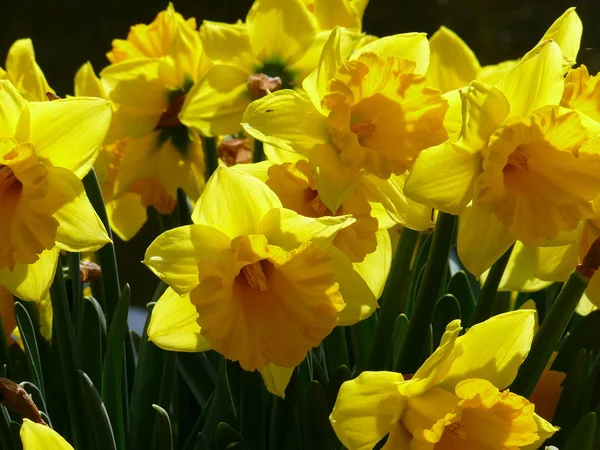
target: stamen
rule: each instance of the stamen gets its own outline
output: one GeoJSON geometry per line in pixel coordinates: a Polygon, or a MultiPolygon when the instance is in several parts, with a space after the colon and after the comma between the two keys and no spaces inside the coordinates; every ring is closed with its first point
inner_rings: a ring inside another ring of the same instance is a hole
{"type": "Polygon", "coordinates": [[[506,166],[504,167],[504,171],[510,171],[519,170],[529,172],[529,164],[527,155],[523,151],[517,150],[511,153],[508,157],[506,166]]]}
{"type": "Polygon", "coordinates": [[[327,207],[323,202],[319,195],[317,195],[309,204],[310,208],[317,214],[320,216],[328,215],[332,215],[327,207]]]}
{"type": "Polygon", "coordinates": [[[370,135],[376,131],[377,127],[372,118],[366,118],[356,123],[352,124],[350,128],[352,132],[356,134],[359,139],[366,137],[370,135]]]}
{"type": "Polygon", "coordinates": [[[244,266],[241,270],[247,281],[250,286],[254,289],[263,292],[267,290],[267,279],[262,267],[261,261],[244,266]]]}

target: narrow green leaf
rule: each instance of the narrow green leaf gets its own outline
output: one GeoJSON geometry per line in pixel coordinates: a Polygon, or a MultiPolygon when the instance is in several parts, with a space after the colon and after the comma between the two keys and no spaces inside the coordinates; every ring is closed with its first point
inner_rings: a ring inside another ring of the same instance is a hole
{"type": "Polygon", "coordinates": [[[124,340],[127,332],[127,322],[130,300],[130,290],[129,285],[126,285],[122,292],[111,323],[108,331],[105,357],[104,358],[102,384],[102,398],[112,423],[112,427],[115,432],[116,441],[119,449],[125,449],[125,426],[123,410],[123,397],[122,393],[123,385],[124,340]]]}
{"type": "Polygon", "coordinates": [[[75,448],[80,448],[82,441],[83,433],[81,416],[78,412],[81,398],[77,369],[79,365],[75,342],[75,338],[62,271],[60,270],[61,262],[59,257],[58,267],[50,290],[53,313],[53,328],[60,351],[58,353],[62,372],[62,376],[69,420],[75,448]]]}
{"type": "Polygon", "coordinates": [[[269,430],[269,450],[275,449],[298,450],[302,449],[302,437],[300,431],[300,419],[296,406],[301,403],[299,394],[298,383],[298,371],[295,370],[289,383],[286,389],[285,398],[275,397],[272,405],[269,430]]]}
{"type": "Polygon", "coordinates": [[[241,406],[241,378],[243,369],[240,367],[239,363],[228,360],[226,360],[226,374],[227,384],[231,400],[233,410],[233,414],[236,420],[236,423],[239,423],[241,412],[240,410],[241,406]]]}
{"type": "Polygon", "coordinates": [[[16,301],[14,307],[15,317],[21,334],[21,338],[25,348],[25,353],[29,370],[32,377],[33,384],[39,388],[43,398],[45,393],[42,368],[35,332],[32,321],[25,307],[18,301],[16,301]]]}
{"type": "Polygon", "coordinates": [[[204,353],[179,353],[177,360],[177,366],[179,371],[195,398],[202,408],[204,408],[208,400],[214,391],[217,380],[217,374],[204,353]]]}
{"type": "Polygon", "coordinates": [[[349,366],[349,360],[345,332],[345,328],[341,326],[336,326],[328,336],[324,339],[323,343],[325,351],[327,373],[331,376],[339,366],[349,366]]]}
{"type": "Polygon", "coordinates": [[[409,320],[405,314],[400,314],[396,320],[394,329],[394,333],[392,337],[392,361],[393,363],[392,368],[394,371],[398,371],[398,366],[400,350],[408,328],[409,320]]]}
{"type": "Polygon", "coordinates": [[[8,345],[6,339],[3,322],[0,316],[0,365],[6,365],[6,372],[5,377],[13,379],[12,372],[12,363],[9,354],[8,345]]]}
{"type": "Polygon", "coordinates": [[[0,405],[0,448],[8,450],[15,450],[16,447],[13,438],[10,427],[10,420],[9,415],[6,408],[2,405],[0,405]]]}
{"type": "Polygon", "coordinates": [[[158,413],[159,420],[158,437],[158,449],[163,450],[173,450],[173,441],[171,423],[169,416],[165,409],[158,405],[154,404],[152,406],[158,413]]]}
{"type": "Polygon", "coordinates": [[[403,227],[390,272],[381,298],[380,305],[373,343],[367,366],[368,370],[381,370],[391,367],[392,360],[391,355],[391,349],[388,344],[392,338],[396,320],[399,314],[406,311],[407,286],[409,286],[410,272],[410,266],[419,236],[419,232],[403,227]]]}
{"type": "Polygon", "coordinates": [[[202,432],[209,438],[213,436],[218,422],[235,423],[235,419],[233,413],[233,408],[227,380],[226,361],[222,356],[219,364],[218,377],[213,399],[209,407],[207,404],[208,414],[202,428],[202,432]]]}
{"type": "Polygon", "coordinates": [[[517,376],[511,387],[511,391],[528,398],[533,391],[554,350],[559,342],[589,281],[590,280],[575,271],[563,287],[546,318],[542,323],[534,338],[530,352],[520,368],[517,376]]]}
{"type": "Polygon", "coordinates": [[[591,350],[594,344],[600,340],[600,309],[592,312],[581,320],[577,326],[570,325],[569,330],[569,334],[562,344],[558,354],[552,365],[552,369],[558,371],[567,372],[571,366],[575,357],[581,348],[591,350]]]}
{"type": "Polygon", "coordinates": [[[228,424],[224,422],[220,422],[217,426],[215,434],[215,441],[217,450],[223,450],[229,445],[233,443],[239,442],[243,442],[241,435],[232,427],[228,424]]]}
{"type": "Polygon", "coordinates": [[[413,308],[422,277],[429,254],[433,237],[433,233],[421,233],[417,245],[417,257],[412,268],[412,276],[410,282],[409,291],[407,299],[405,314],[410,318],[413,308]]]}
{"type": "Polygon", "coordinates": [[[85,408],[89,417],[89,423],[92,428],[93,441],[96,445],[96,448],[100,450],[116,450],[117,448],[113,431],[107,411],[98,393],[91,380],[83,371],[79,370],[78,373],[85,408]]]}
{"type": "Polygon", "coordinates": [[[205,179],[206,181],[212,176],[213,172],[217,169],[218,165],[218,159],[216,142],[216,138],[212,137],[202,137],[203,142],[205,163],[205,179]]]}
{"type": "Polygon", "coordinates": [[[241,375],[241,387],[240,424],[240,431],[244,440],[252,450],[263,450],[267,447],[265,445],[266,435],[265,412],[265,390],[262,378],[258,371],[250,372],[242,370],[241,375]]]}
{"type": "Polygon", "coordinates": [[[82,304],[82,308],[77,329],[77,342],[79,359],[81,368],[89,377],[94,385],[100,388],[102,384],[103,356],[106,339],[106,323],[103,312],[99,303],[93,297],[84,297],[82,304]]]}
{"type": "Polygon", "coordinates": [[[370,317],[346,328],[349,330],[351,344],[352,356],[351,360],[354,364],[354,369],[358,375],[359,374],[366,369],[367,363],[373,346],[373,342],[375,331],[377,324],[377,313],[373,313],[370,317]]]}
{"type": "Polygon", "coordinates": [[[202,433],[198,433],[194,448],[194,450],[210,450],[210,445],[208,440],[204,434],[202,433]]]}
{"type": "MultiPolygon", "coordinates": [[[[47,404],[46,406],[46,401],[38,387],[32,383],[27,381],[22,381],[24,382],[19,383],[28,393],[33,400],[35,404],[40,411],[40,413],[48,413],[47,404]]],[[[51,426],[52,426],[51,420],[50,422],[46,422],[51,426]]]]}
{"type": "Polygon", "coordinates": [[[263,142],[262,142],[257,139],[254,142],[254,148],[252,161],[253,163],[257,163],[262,161],[265,159],[264,146],[263,142]]]}
{"type": "Polygon", "coordinates": [[[320,382],[314,381],[309,384],[305,401],[306,405],[305,410],[306,431],[308,448],[312,450],[331,450],[336,448],[338,442],[329,420],[330,409],[327,403],[326,397],[320,382]]]}
{"type": "Polygon", "coordinates": [[[228,445],[225,450],[248,450],[248,448],[243,444],[239,442],[237,442],[228,445]]]}
{"type": "Polygon", "coordinates": [[[475,307],[476,301],[466,272],[461,270],[453,275],[448,284],[447,293],[454,295],[457,299],[460,305],[461,311],[461,315],[466,318],[471,316],[475,307]]]}
{"type": "Polygon", "coordinates": [[[444,273],[447,269],[449,252],[452,244],[453,235],[457,217],[452,215],[439,212],[431,244],[429,255],[424,270],[422,280],[417,293],[407,332],[400,351],[399,366],[403,373],[415,373],[421,362],[421,351],[415,343],[424,342],[429,331],[433,312],[442,284],[444,273]]]}
{"type": "Polygon", "coordinates": [[[72,316],[74,327],[76,327],[81,313],[83,294],[83,288],[81,280],[80,263],[81,260],[79,252],[69,253],[69,263],[68,270],[71,286],[71,299],[73,307],[72,316]]]}
{"type": "Polygon", "coordinates": [[[456,297],[451,294],[446,294],[439,299],[435,307],[432,321],[433,331],[433,348],[437,348],[445,331],[447,325],[455,319],[461,319],[461,312],[460,305],[456,297]]]}
{"type": "Polygon", "coordinates": [[[333,409],[339,390],[342,384],[352,378],[351,373],[347,366],[339,366],[331,376],[328,384],[326,390],[326,396],[330,409],[333,409]]]}
{"type": "Polygon", "coordinates": [[[13,421],[11,421],[10,424],[10,431],[12,435],[13,439],[13,442],[16,450],[23,450],[22,442],[20,438],[20,431],[21,423],[13,421]]]}
{"type": "Polygon", "coordinates": [[[594,450],[594,439],[597,427],[597,418],[595,412],[591,412],[581,418],[570,434],[564,450],[594,450]]]}

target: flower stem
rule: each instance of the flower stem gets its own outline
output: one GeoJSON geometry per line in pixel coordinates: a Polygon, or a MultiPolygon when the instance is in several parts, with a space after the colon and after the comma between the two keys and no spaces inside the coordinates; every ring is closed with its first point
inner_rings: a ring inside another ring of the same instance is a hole
{"type": "Polygon", "coordinates": [[[443,274],[446,269],[456,221],[456,216],[440,212],[437,219],[429,255],[427,260],[419,290],[416,297],[413,311],[409,321],[408,328],[400,350],[398,365],[403,373],[415,373],[421,361],[423,346],[426,341],[436,303],[438,299],[441,285],[444,278],[443,274]]]}
{"type": "Polygon", "coordinates": [[[264,148],[264,143],[258,140],[254,140],[254,146],[253,157],[252,162],[255,163],[263,161],[265,159],[264,148]]]}

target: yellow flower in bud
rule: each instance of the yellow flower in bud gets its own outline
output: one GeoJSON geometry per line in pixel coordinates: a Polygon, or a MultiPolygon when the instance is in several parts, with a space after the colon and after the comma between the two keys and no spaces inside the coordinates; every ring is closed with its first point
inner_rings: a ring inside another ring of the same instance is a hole
{"type": "Polygon", "coordinates": [[[460,320],[449,324],[438,348],[409,380],[405,380],[401,374],[390,372],[363,372],[358,378],[344,383],[339,392],[330,420],[338,437],[348,450],[371,450],[383,437],[389,435],[383,450],[402,449],[447,450],[455,449],[476,450],[509,450],[537,448],[558,429],[534,412],[535,404],[505,389],[516,376],[519,367],[529,352],[534,333],[535,310],[519,310],[498,315],[474,326],[460,337],[460,320]]]}
{"type": "Polygon", "coordinates": [[[161,298],[153,311],[148,333],[150,339],[162,348],[179,351],[202,351],[212,348],[232,360],[237,360],[244,370],[260,370],[270,391],[282,396],[293,368],[304,359],[306,352],[320,343],[336,325],[349,325],[368,317],[377,306],[375,296],[347,258],[331,244],[338,230],[351,225],[355,220],[348,216],[314,218],[304,217],[283,207],[277,196],[263,183],[250,175],[222,166],[212,176],[195,207],[192,217],[194,224],[167,231],[157,238],[147,250],[144,263],[171,287],[161,298]]]}
{"type": "Polygon", "coordinates": [[[356,187],[361,170],[385,179],[393,174],[401,175],[410,167],[421,150],[444,141],[447,137],[442,122],[448,106],[438,91],[427,87],[424,75],[428,61],[428,45],[425,35],[416,33],[387,37],[366,45],[354,53],[350,60],[344,61],[340,49],[340,34],[337,28],[332,33],[323,51],[319,66],[302,84],[309,97],[289,90],[278,91],[252,103],[245,112],[243,126],[247,132],[257,139],[285,150],[298,152],[310,161],[316,172],[315,183],[320,196],[330,211],[336,211],[356,187]]]}
{"type": "Polygon", "coordinates": [[[28,101],[47,101],[47,93],[54,94],[54,90],[49,86],[43,73],[36,61],[33,46],[31,39],[21,39],[14,42],[10,48],[6,60],[6,70],[3,75],[0,68],[0,79],[8,79],[28,101]]]}
{"type": "Polygon", "coordinates": [[[20,429],[20,435],[23,446],[23,450],[73,450],[73,447],[53,429],[44,424],[35,423],[28,419],[23,419],[23,423],[20,429]]]}
{"type": "Polygon", "coordinates": [[[359,3],[346,0],[318,1],[314,3],[316,14],[328,28],[319,32],[318,20],[301,0],[290,0],[283,2],[276,0],[256,0],[243,23],[230,24],[204,21],[200,29],[200,34],[207,53],[215,65],[201,82],[192,89],[183,106],[180,118],[183,123],[200,131],[203,135],[212,136],[239,132],[243,113],[250,102],[278,89],[300,88],[304,79],[317,65],[321,51],[333,26],[351,23],[354,29],[343,30],[342,49],[345,56],[349,56],[364,35],[359,30],[362,13],[358,17],[359,3]]]}
{"type": "Polygon", "coordinates": [[[186,21],[169,3],[167,10],[160,13],[152,24],[133,26],[127,40],[115,40],[109,58],[113,63],[101,72],[101,81],[97,80],[90,66],[84,66],[77,75],[76,84],[81,95],[90,95],[89,89],[113,102],[115,113],[113,129],[105,144],[102,160],[105,190],[111,190],[109,211],[116,233],[129,240],[145,222],[145,207],[152,206],[163,215],[171,213],[176,203],[177,188],[182,188],[190,198],[197,199],[204,181],[204,161],[201,141],[199,135],[182,124],[178,117],[187,94],[193,85],[204,76],[211,64],[205,54],[193,20],[186,21]]]}
{"type": "Polygon", "coordinates": [[[80,180],[91,168],[110,125],[111,115],[110,105],[105,100],[84,98],[27,103],[8,80],[0,81],[0,218],[0,283],[16,296],[25,300],[40,300],[48,290],[56,268],[59,249],[70,251],[93,251],[110,241],[102,224],[88,200],[80,180]]]}
{"type": "Polygon", "coordinates": [[[440,145],[426,150],[420,154],[406,182],[405,193],[416,201],[452,214],[461,214],[458,239],[458,254],[468,270],[479,276],[517,240],[529,246],[541,245],[577,228],[580,221],[593,217],[596,213],[592,202],[600,193],[600,179],[596,176],[600,168],[600,141],[583,125],[578,113],[558,106],[563,94],[562,55],[557,43],[548,40],[534,55],[523,59],[496,87],[475,81],[461,92],[463,103],[462,132],[440,145]]]}

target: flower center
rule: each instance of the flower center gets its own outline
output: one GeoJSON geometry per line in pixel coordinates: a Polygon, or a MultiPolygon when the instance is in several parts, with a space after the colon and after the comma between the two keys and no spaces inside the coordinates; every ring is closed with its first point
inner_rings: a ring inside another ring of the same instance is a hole
{"type": "Polygon", "coordinates": [[[169,105],[166,111],[162,114],[156,127],[157,129],[161,129],[177,127],[181,126],[182,124],[178,117],[183,105],[185,99],[185,95],[181,95],[174,99],[169,105]]]}
{"type": "Polygon", "coordinates": [[[241,271],[249,285],[251,287],[255,290],[263,292],[268,289],[267,282],[267,278],[264,272],[262,264],[263,261],[259,261],[254,263],[244,266],[241,271]]]}
{"type": "Polygon", "coordinates": [[[335,215],[330,212],[328,208],[324,203],[321,198],[316,191],[312,191],[315,195],[314,200],[310,201],[309,206],[315,213],[317,217],[321,217],[327,215],[335,215]]]}
{"type": "Polygon", "coordinates": [[[529,172],[530,168],[529,165],[529,161],[527,156],[518,146],[517,149],[511,153],[508,157],[507,162],[503,170],[504,175],[515,173],[529,172]]]}
{"type": "Polygon", "coordinates": [[[17,179],[12,170],[9,166],[4,165],[0,165],[0,203],[4,203],[9,198],[20,195],[22,190],[22,186],[21,182],[17,179]]]}
{"type": "Polygon", "coordinates": [[[358,136],[359,140],[369,136],[373,134],[377,129],[377,127],[374,120],[370,118],[366,118],[350,125],[350,130],[358,136]]]}

